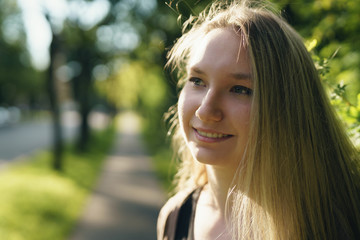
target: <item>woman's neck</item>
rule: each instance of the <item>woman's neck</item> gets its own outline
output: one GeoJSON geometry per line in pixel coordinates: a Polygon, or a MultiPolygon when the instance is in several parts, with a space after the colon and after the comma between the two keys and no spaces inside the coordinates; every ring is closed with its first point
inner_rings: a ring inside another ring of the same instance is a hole
{"type": "Polygon", "coordinates": [[[231,183],[233,175],[223,169],[207,165],[206,168],[208,179],[208,184],[204,186],[202,190],[197,204],[195,217],[194,222],[194,239],[198,240],[207,239],[215,239],[224,240],[231,239],[229,232],[227,231],[225,209],[227,196],[229,187],[231,183]],[[209,219],[205,222],[204,219],[209,219]]]}
{"type": "Polygon", "coordinates": [[[206,168],[208,179],[208,185],[206,191],[208,191],[211,196],[212,200],[210,199],[219,209],[223,215],[225,212],[225,207],[229,189],[231,185],[235,171],[220,167],[213,166],[207,165],[206,168]]]}

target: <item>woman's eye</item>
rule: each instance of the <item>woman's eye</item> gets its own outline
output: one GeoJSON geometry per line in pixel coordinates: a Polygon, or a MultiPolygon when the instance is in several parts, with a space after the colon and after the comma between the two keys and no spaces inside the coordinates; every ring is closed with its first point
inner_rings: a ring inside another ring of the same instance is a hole
{"type": "Polygon", "coordinates": [[[234,86],[233,88],[232,86],[231,92],[233,92],[237,94],[243,94],[251,96],[253,92],[253,90],[244,86],[234,86]]]}
{"type": "Polygon", "coordinates": [[[191,82],[196,86],[204,86],[205,85],[203,81],[204,80],[199,79],[201,78],[192,77],[188,80],[191,82]]]}

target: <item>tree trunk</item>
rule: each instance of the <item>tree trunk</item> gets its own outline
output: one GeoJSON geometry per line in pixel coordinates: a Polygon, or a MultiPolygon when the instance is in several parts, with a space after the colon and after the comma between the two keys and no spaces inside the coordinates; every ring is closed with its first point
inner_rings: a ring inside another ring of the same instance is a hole
{"type": "Polygon", "coordinates": [[[63,167],[62,161],[63,149],[63,144],[61,122],[61,115],[56,84],[56,78],[54,73],[57,65],[58,51],[60,47],[60,43],[58,35],[53,34],[53,38],[50,47],[50,62],[48,70],[47,79],[47,89],[49,100],[51,112],[53,129],[53,168],[56,170],[61,171],[63,167]]]}

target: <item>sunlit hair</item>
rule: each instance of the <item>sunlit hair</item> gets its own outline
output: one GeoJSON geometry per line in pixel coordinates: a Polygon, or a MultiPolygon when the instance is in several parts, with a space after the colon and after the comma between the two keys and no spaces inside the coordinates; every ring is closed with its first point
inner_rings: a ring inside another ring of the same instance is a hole
{"type": "MultiPolygon", "coordinates": [[[[180,89],[187,76],[186,68],[188,59],[197,40],[201,39],[210,31],[217,28],[231,28],[239,37],[239,42],[247,48],[251,63],[254,93],[251,114],[251,129],[247,147],[228,196],[228,207],[229,225],[234,239],[360,239],[360,214],[358,154],[335,115],[326,94],[323,89],[315,66],[299,35],[267,4],[251,1],[233,3],[215,3],[197,17],[192,17],[184,24],[183,35],[178,39],[168,55],[168,66],[178,73],[180,89]]],[[[173,143],[180,159],[181,165],[177,175],[177,190],[203,185],[208,181],[204,165],[195,161],[186,146],[177,118],[177,110],[175,105],[168,113],[173,116],[172,120],[173,143]]]]}

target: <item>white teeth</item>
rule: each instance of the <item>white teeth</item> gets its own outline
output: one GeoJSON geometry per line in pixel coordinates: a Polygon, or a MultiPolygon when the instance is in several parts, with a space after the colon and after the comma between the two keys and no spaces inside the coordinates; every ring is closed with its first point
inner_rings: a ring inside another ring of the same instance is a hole
{"type": "Polygon", "coordinates": [[[211,133],[205,132],[198,130],[196,131],[200,134],[199,135],[210,138],[222,138],[230,136],[230,135],[225,134],[211,133]]]}

